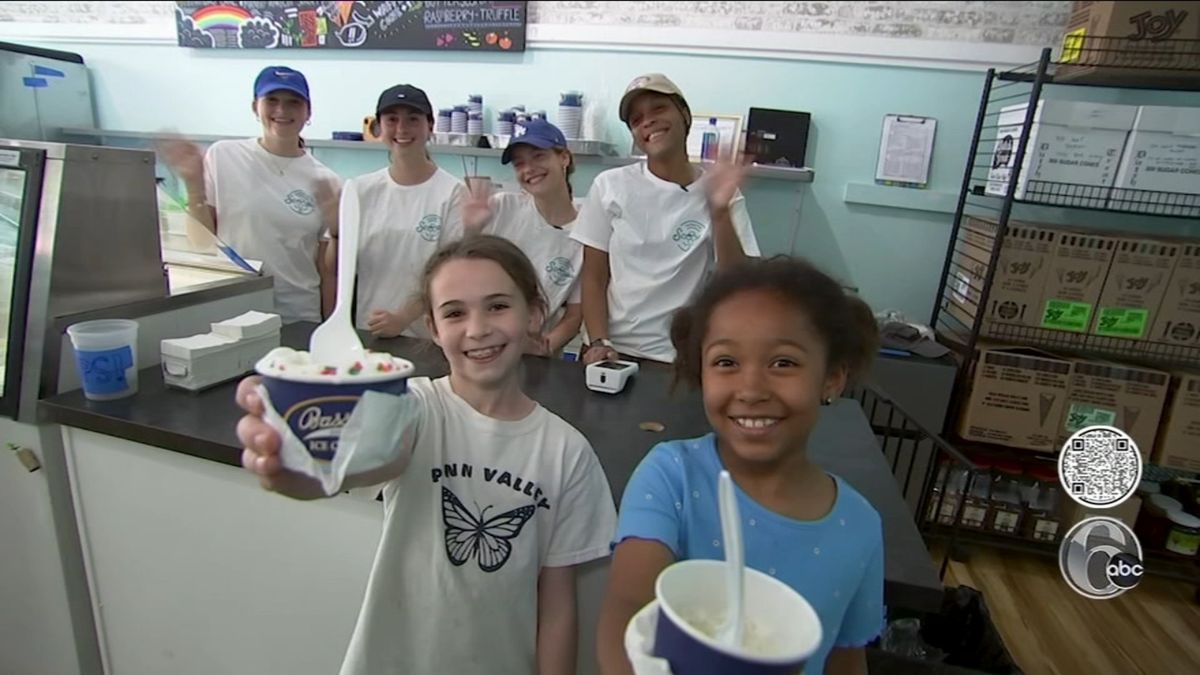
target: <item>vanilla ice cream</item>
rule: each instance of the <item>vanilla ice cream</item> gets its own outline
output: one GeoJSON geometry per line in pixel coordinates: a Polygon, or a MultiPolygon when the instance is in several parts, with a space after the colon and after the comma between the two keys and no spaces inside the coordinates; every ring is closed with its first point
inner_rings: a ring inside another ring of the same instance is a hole
{"type": "Polygon", "coordinates": [[[411,375],[413,368],[412,362],[381,352],[367,351],[361,359],[340,365],[330,365],[315,362],[309,352],[280,347],[273,350],[260,360],[256,369],[261,375],[299,382],[322,383],[364,383],[394,379],[411,375]]]}

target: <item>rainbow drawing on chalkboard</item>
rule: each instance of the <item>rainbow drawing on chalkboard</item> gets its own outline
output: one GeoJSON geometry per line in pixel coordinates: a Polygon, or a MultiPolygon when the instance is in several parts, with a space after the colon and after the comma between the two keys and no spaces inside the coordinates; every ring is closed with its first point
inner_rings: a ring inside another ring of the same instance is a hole
{"type": "Polygon", "coordinates": [[[251,18],[251,14],[246,10],[235,6],[215,5],[201,8],[193,12],[191,16],[197,28],[202,30],[225,29],[232,29],[236,31],[243,23],[251,18]]]}
{"type": "Polygon", "coordinates": [[[198,9],[191,16],[198,30],[208,33],[212,36],[215,48],[240,46],[238,36],[241,26],[252,17],[249,12],[239,7],[223,5],[216,5],[198,9]]]}

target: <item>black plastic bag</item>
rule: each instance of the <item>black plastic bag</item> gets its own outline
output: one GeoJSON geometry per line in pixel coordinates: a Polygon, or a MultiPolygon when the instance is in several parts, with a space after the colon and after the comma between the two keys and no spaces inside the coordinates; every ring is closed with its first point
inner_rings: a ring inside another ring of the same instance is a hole
{"type": "Polygon", "coordinates": [[[944,663],[999,675],[1017,675],[1021,672],[1013,661],[991,619],[982,595],[978,590],[967,586],[959,586],[945,589],[941,611],[937,614],[924,617],[920,636],[929,644],[947,653],[944,663]]]}

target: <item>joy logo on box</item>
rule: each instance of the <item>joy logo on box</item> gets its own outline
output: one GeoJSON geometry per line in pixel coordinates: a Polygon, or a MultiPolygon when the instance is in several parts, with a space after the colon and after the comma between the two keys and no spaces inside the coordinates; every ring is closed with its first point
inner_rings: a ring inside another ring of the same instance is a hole
{"type": "Polygon", "coordinates": [[[1169,9],[1161,15],[1156,15],[1148,11],[1130,17],[1129,22],[1134,28],[1134,32],[1128,35],[1126,39],[1135,40],[1147,39],[1153,41],[1160,41],[1170,38],[1182,24],[1188,16],[1188,12],[1184,10],[1169,9]]]}
{"type": "Polygon", "coordinates": [[[283,416],[285,421],[315,459],[322,461],[331,461],[336,453],[342,429],[349,419],[359,397],[343,396],[320,398],[301,402],[291,407],[283,416]]]}

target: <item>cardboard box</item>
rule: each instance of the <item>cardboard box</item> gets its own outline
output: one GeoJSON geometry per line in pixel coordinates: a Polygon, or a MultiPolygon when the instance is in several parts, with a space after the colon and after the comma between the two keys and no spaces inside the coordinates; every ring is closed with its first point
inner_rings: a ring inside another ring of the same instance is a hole
{"type": "MultiPolygon", "coordinates": [[[[982,335],[994,334],[992,323],[1038,325],[1041,318],[1042,296],[1050,254],[1057,236],[1055,231],[1016,221],[1010,221],[1000,253],[982,324],[982,335]]],[[[950,289],[953,300],[949,308],[951,314],[969,329],[978,311],[991,255],[997,237],[998,223],[989,219],[965,217],[952,259],[950,289]]]]}
{"type": "Polygon", "coordinates": [[[1058,437],[1057,446],[1061,447],[1075,431],[1094,425],[1112,426],[1125,432],[1133,439],[1143,457],[1148,459],[1153,449],[1162,413],[1170,387],[1170,375],[1166,372],[1124,364],[1096,361],[1075,360],[1071,363],[1070,384],[1058,437]]]}
{"type": "MultiPolygon", "coordinates": [[[[1040,99],[1037,104],[1014,197],[1049,204],[1104,208],[1107,203],[1120,164],[1122,151],[1137,114],[1137,106],[1040,99]]],[[[997,138],[986,188],[987,194],[1004,196],[1015,166],[1015,157],[1028,104],[1002,107],[998,120],[997,138]]]]}
{"type": "Polygon", "coordinates": [[[1061,230],[1054,244],[1043,292],[1042,313],[1039,324],[1044,328],[1082,333],[1088,331],[1110,267],[1117,240],[1113,238],[1061,230]]]}
{"type": "Polygon", "coordinates": [[[1141,340],[1149,336],[1175,266],[1181,246],[1177,243],[1131,238],[1118,240],[1114,248],[1113,259],[1100,296],[1091,332],[1101,336],[1141,340]]]}
{"type": "Polygon", "coordinates": [[[960,435],[964,438],[1031,450],[1052,451],[1058,448],[1058,431],[1068,393],[1071,365],[1068,361],[1034,349],[996,347],[983,349],[975,366],[972,389],[960,423],[960,435]]]}
{"type": "Polygon", "coordinates": [[[1154,463],[1164,467],[1200,473],[1200,373],[1183,373],[1176,379],[1169,408],[1165,417],[1154,454],[1154,463]]]}
{"type": "Polygon", "coordinates": [[[1200,244],[1182,244],[1172,276],[1168,283],[1149,339],[1156,342],[1179,345],[1200,347],[1200,244]]]}
{"type": "Polygon", "coordinates": [[[1055,70],[1055,80],[1117,85],[1130,84],[1200,82],[1200,71],[1195,70],[1200,62],[1200,14],[1191,0],[1177,0],[1173,2],[1145,2],[1124,0],[1120,2],[1075,1],[1064,35],[1059,67],[1055,70]]]}
{"type": "Polygon", "coordinates": [[[1185,107],[1142,106],[1126,145],[1108,208],[1116,210],[1147,212],[1156,214],[1200,217],[1200,109],[1185,107]],[[1149,194],[1158,191],[1167,194],[1149,194]]]}

